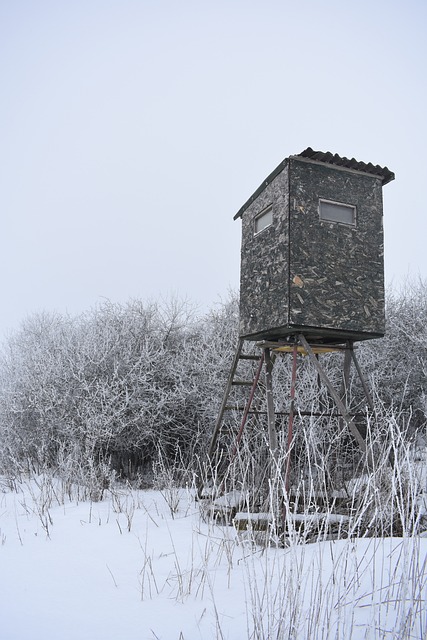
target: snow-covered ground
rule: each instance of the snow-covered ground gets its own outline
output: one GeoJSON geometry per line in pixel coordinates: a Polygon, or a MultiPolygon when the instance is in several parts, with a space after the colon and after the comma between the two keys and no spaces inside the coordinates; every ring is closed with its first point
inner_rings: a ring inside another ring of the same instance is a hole
{"type": "Polygon", "coordinates": [[[107,492],[103,502],[91,503],[68,498],[61,484],[40,478],[16,486],[15,492],[3,482],[0,494],[0,639],[5,640],[122,640],[273,639],[354,640],[427,637],[426,603],[427,591],[427,539],[423,537],[329,541],[312,544],[293,544],[286,548],[259,548],[232,527],[218,526],[204,519],[190,492],[173,489],[169,492],[133,491],[123,488],[107,492]]]}

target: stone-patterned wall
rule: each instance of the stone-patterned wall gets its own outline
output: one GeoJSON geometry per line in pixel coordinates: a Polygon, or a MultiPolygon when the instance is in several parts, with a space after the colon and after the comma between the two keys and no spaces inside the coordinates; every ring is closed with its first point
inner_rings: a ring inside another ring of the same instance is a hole
{"type": "Polygon", "coordinates": [[[242,217],[241,283],[240,288],[240,335],[244,336],[264,332],[288,323],[289,278],[288,207],[288,166],[265,188],[244,213],[242,217]],[[257,214],[271,204],[273,216],[273,224],[254,236],[254,220],[257,214]]]}
{"type": "Polygon", "coordinates": [[[263,189],[242,215],[240,336],[276,337],[290,333],[293,327],[322,329],[353,334],[355,339],[384,335],[384,286],[382,200],[382,183],[380,178],[337,168],[329,165],[312,163],[292,157],[286,163],[283,170],[263,189]],[[319,198],[355,205],[357,209],[355,226],[323,221],[319,217],[319,198]],[[257,214],[272,204],[273,225],[254,235],[254,220],[257,214]]]}
{"type": "Polygon", "coordinates": [[[358,173],[343,171],[327,165],[313,164],[290,158],[290,309],[289,318],[290,324],[378,334],[384,334],[384,276],[383,253],[382,197],[382,179],[358,173]],[[319,198],[355,205],[357,209],[355,226],[319,220],[319,198]]]}

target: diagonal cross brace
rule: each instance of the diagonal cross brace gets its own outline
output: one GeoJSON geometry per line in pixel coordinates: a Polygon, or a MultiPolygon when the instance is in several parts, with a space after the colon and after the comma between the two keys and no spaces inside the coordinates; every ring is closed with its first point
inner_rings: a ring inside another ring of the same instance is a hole
{"type": "Polygon", "coordinates": [[[366,443],[353,421],[339,395],[333,386],[320,363],[316,358],[314,353],[303,334],[299,334],[299,340],[304,347],[312,363],[316,369],[321,380],[326,386],[337,407],[348,427],[350,432],[356,440],[361,450],[365,453],[367,452],[367,448],[366,443]]]}

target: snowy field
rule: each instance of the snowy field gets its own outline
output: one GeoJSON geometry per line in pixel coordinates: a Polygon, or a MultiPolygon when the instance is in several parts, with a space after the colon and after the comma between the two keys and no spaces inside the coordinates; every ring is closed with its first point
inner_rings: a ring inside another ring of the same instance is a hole
{"type": "Polygon", "coordinates": [[[127,640],[267,639],[360,640],[395,638],[427,638],[426,602],[427,590],[427,537],[343,540],[265,549],[255,545],[248,534],[238,534],[232,526],[217,526],[203,518],[189,491],[172,489],[167,492],[137,491],[121,488],[106,492],[103,502],[79,501],[76,487],[68,498],[63,486],[46,477],[13,486],[0,480],[0,639],[5,640],[127,640]]]}

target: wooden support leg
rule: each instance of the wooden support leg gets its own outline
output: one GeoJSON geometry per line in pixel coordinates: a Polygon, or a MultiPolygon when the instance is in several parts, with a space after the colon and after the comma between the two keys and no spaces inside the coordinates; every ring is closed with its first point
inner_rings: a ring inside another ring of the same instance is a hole
{"type": "MultiPolygon", "coordinates": [[[[340,394],[341,399],[346,409],[348,409],[348,404],[349,400],[348,396],[349,388],[350,368],[351,364],[351,357],[350,350],[352,347],[352,343],[348,342],[344,354],[343,378],[342,379],[340,394]]],[[[344,420],[341,416],[339,423],[340,430],[343,428],[344,420]]]]}
{"type": "MultiPolygon", "coordinates": [[[[237,454],[238,450],[243,434],[244,430],[252,403],[258,384],[261,373],[263,367],[265,355],[264,351],[259,361],[258,367],[252,385],[250,395],[245,408],[238,433],[234,444],[231,452],[229,465],[232,464],[237,454]]],[[[219,489],[219,493],[223,493],[222,492],[224,488],[225,479],[223,479],[219,489]]]]}
{"type": "MultiPolygon", "coordinates": [[[[228,378],[226,387],[223,396],[216,422],[214,428],[207,456],[209,464],[212,464],[212,459],[215,449],[221,428],[226,406],[231,389],[234,377],[242,350],[244,341],[242,338],[239,338],[231,369],[228,378]]],[[[202,475],[198,478],[197,487],[197,494],[200,499],[202,496],[204,479],[202,475]]]]}
{"type": "Polygon", "coordinates": [[[293,426],[295,406],[296,373],[297,369],[297,345],[294,345],[292,355],[292,373],[290,395],[290,409],[288,425],[287,448],[287,457],[285,475],[285,489],[287,494],[289,494],[290,484],[290,468],[291,447],[293,435],[293,426]]]}
{"type": "Polygon", "coordinates": [[[351,352],[353,348],[353,343],[348,341],[345,351],[344,356],[344,360],[343,375],[341,393],[341,397],[345,406],[348,407],[348,402],[349,380],[350,376],[351,356],[351,352]]]}
{"type": "Polygon", "coordinates": [[[374,411],[374,403],[371,395],[368,388],[361,369],[353,349],[353,344],[351,344],[350,353],[361,382],[367,401],[368,405],[372,412],[374,411]]]}
{"type": "MultiPolygon", "coordinates": [[[[363,388],[368,405],[373,415],[375,415],[375,409],[373,399],[371,395],[363,374],[359,363],[354,352],[353,347],[351,350],[351,355],[360,380],[363,388]]],[[[389,458],[389,462],[392,467],[395,465],[395,458],[393,450],[390,450],[389,458]]]]}
{"type": "Polygon", "coordinates": [[[270,451],[276,464],[278,460],[278,448],[277,435],[275,421],[275,414],[273,394],[272,377],[273,362],[272,362],[270,349],[266,348],[264,351],[265,357],[265,376],[266,392],[267,414],[268,431],[270,451]]]}
{"type": "Polygon", "coordinates": [[[225,409],[230,392],[242,349],[244,339],[240,338],[237,347],[230,372],[220,408],[217,418],[208,452],[208,458],[211,460],[216,444],[220,429],[222,425],[222,420],[224,415],[225,409]]]}

